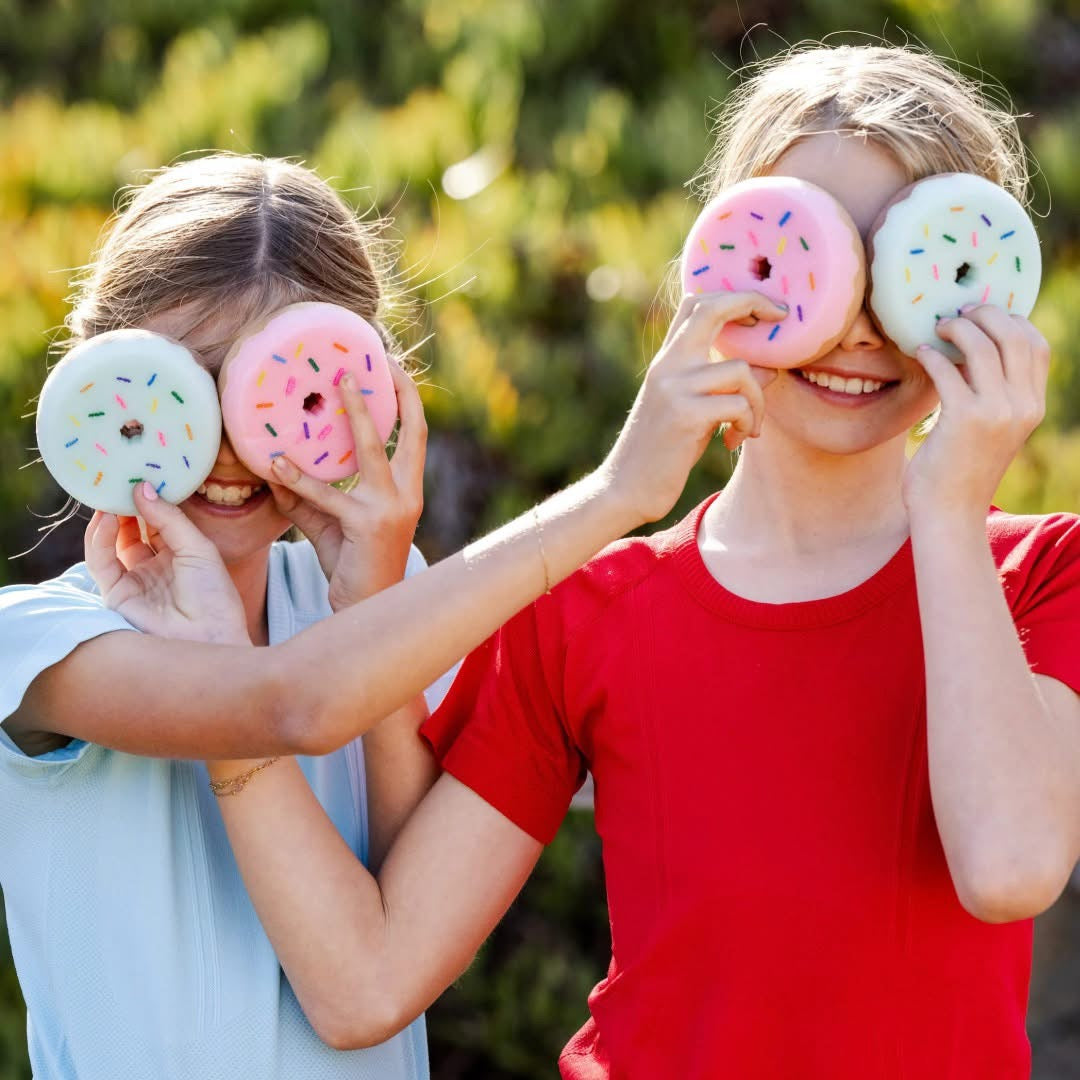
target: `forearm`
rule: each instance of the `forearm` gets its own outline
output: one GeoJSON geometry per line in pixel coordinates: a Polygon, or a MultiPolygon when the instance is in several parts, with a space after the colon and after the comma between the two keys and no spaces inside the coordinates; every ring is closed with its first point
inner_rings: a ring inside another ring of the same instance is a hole
{"type": "Polygon", "coordinates": [[[377,872],[400,829],[435,781],[440,771],[431,750],[419,735],[419,727],[429,713],[423,695],[419,695],[407,705],[376,725],[363,736],[368,819],[368,867],[377,872]]]}
{"type": "MultiPolygon", "coordinates": [[[[290,710],[293,747],[304,753],[326,753],[348,741],[403,705],[497,629],[506,620],[605,546],[643,521],[609,494],[602,474],[595,473],[540,506],[541,534],[536,531],[532,515],[525,515],[447,559],[310,628],[274,649],[274,662],[292,687],[284,705],[290,710]]],[[[269,746],[251,747],[251,752],[271,752],[269,746]]]]}
{"type": "Polygon", "coordinates": [[[1025,658],[989,549],[982,519],[940,516],[911,524],[925,657],[929,772],[935,817],[956,889],[969,910],[993,921],[1028,916],[1048,905],[1062,888],[1075,857],[1079,760],[1078,734],[1048,707],[1025,658]]]}

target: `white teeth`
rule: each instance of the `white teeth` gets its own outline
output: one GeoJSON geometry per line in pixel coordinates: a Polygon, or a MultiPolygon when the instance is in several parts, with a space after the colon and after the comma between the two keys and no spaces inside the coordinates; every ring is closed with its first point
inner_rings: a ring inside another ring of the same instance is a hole
{"type": "Polygon", "coordinates": [[[847,378],[838,375],[820,372],[800,370],[799,374],[812,383],[826,388],[835,392],[856,395],[875,392],[883,386],[884,382],[854,377],[847,378]]]}
{"type": "Polygon", "coordinates": [[[215,483],[202,483],[198,489],[198,493],[206,498],[210,502],[221,505],[238,506],[247,501],[254,493],[262,490],[262,485],[223,485],[215,483]]]}

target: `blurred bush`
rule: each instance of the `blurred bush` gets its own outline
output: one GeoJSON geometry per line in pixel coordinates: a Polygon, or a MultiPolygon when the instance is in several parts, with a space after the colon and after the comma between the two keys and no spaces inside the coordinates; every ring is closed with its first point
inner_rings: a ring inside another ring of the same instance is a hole
{"type": "MultiPolygon", "coordinates": [[[[63,320],[71,270],[86,261],[118,188],[179,157],[208,147],[301,157],[345,192],[361,212],[390,214],[400,254],[405,341],[436,334],[419,354],[430,367],[422,390],[432,427],[427,508],[419,541],[431,558],[447,552],[599,462],[614,437],[668,319],[661,284],[696,209],[685,183],[705,157],[710,110],[726,95],[738,65],[798,40],[847,31],[833,41],[918,39],[973,72],[990,71],[1013,97],[1038,165],[1033,196],[1048,269],[1036,318],[1055,348],[1050,417],[1001,486],[1000,501],[1011,510],[1077,509],[1080,495],[1080,347],[1075,329],[1080,296],[1080,28],[1060,0],[866,0],[758,0],[740,5],[692,2],[654,6],[602,0],[405,0],[355,6],[326,0],[0,0],[0,319],[0,556],[33,546],[41,520],[64,501],[33,457],[32,400],[46,370],[46,347],[63,320]]],[[[607,942],[596,844],[579,818],[548,853],[526,893],[477,964],[431,1014],[437,1076],[550,1076],[556,1051],[584,1018],[586,988],[604,972],[607,942]]],[[[41,579],[78,556],[82,528],[72,520],[22,560],[0,559],[0,582],[41,579]]],[[[0,982],[0,1080],[21,1075],[22,1017],[11,980],[0,982]]],[[[726,480],[732,461],[717,445],[694,474],[676,515],[726,480]]]]}

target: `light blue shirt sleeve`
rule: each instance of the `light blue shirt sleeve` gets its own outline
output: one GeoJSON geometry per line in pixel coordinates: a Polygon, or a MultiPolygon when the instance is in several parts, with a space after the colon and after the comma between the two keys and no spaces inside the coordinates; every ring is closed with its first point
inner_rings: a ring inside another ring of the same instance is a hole
{"type": "MultiPolygon", "coordinates": [[[[38,674],[66,657],[79,645],[104,633],[136,629],[121,616],[105,607],[84,564],[78,564],[61,576],[38,585],[17,585],[0,589],[0,721],[12,715],[18,707],[28,687],[38,674]]],[[[15,767],[22,773],[32,772],[51,773],[78,760],[87,750],[89,744],[76,739],[63,748],[35,757],[23,755],[0,725],[0,767],[15,767]]]]}

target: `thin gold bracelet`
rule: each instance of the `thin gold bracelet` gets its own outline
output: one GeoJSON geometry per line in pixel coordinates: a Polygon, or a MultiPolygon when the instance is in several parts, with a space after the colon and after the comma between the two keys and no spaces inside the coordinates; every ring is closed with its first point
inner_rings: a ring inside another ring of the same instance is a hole
{"type": "Polygon", "coordinates": [[[548,563],[542,537],[542,530],[539,516],[538,507],[534,506],[532,510],[533,521],[544,572],[545,590],[547,594],[551,594],[551,587],[548,563]]]}
{"type": "Polygon", "coordinates": [[[264,761],[250,769],[234,777],[218,780],[209,779],[209,785],[212,792],[218,797],[233,795],[240,793],[251,779],[259,772],[267,768],[281,759],[278,755],[264,761]]]}

